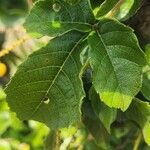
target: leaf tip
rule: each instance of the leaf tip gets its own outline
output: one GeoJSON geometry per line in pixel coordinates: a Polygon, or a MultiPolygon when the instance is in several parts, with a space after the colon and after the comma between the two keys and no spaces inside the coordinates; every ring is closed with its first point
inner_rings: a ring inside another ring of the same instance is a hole
{"type": "Polygon", "coordinates": [[[124,94],[122,94],[118,92],[104,92],[100,94],[100,97],[103,102],[108,106],[111,108],[114,108],[121,109],[123,112],[127,110],[129,106],[132,101],[132,97],[124,94]]]}

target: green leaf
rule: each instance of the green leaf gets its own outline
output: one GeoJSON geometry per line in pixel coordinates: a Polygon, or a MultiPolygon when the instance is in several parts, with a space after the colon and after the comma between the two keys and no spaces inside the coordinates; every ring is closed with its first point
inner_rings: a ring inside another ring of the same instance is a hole
{"type": "Polygon", "coordinates": [[[85,38],[85,34],[75,31],[73,31],[53,39],[50,42],[47,46],[37,51],[30,55],[26,61],[21,65],[9,84],[5,91],[7,95],[7,100],[9,105],[11,109],[17,113],[18,117],[22,120],[26,120],[31,119],[39,121],[44,123],[52,129],[55,129],[65,127],[77,122],[80,118],[80,114],[79,110],[81,101],[84,96],[84,92],[82,84],[79,75],[81,69],[80,56],[80,51],[86,45],[81,41],[85,38]]]}
{"type": "Polygon", "coordinates": [[[147,64],[143,69],[143,73],[144,71],[143,76],[143,82],[141,91],[145,98],[150,101],[150,44],[147,44],[145,47],[145,52],[147,60],[147,64]]]}
{"type": "Polygon", "coordinates": [[[148,43],[145,47],[145,52],[147,59],[149,65],[150,63],[150,43],[148,43]]]}
{"type": "Polygon", "coordinates": [[[28,32],[35,36],[40,36],[44,35],[57,36],[64,33],[69,31],[70,30],[78,30],[86,32],[90,31],[92,27],[91,26],[94,22],[94,17],[91,10],[89,2],[86,0],[82,0],[78,3],[76,5],[72,5],[72,6],[66,2],[62,1],[59,1],[59,0],[55,2],[51,0],[43,0],[45,1],[40,1],[36,3],[26,20],[25,24],[24,25],[28,32]]]}
{"type": "Polygon", "coordinates": [[[44,142],[44,150],[52,150],[56,148],[57,147],[56,144],[57,135],[55,131],[50,131],[50,132],[46,138],[44,142]]]}
{"type": "Polygon", "coordinates": [[[90,0],[91,5],[93,9],[98,8],[99,8],[99,7],[104,1],[105,0],[100,0],[96,1],[94,0],[90,0]]]}
{"type": "Polygon", "coordinates": [[[99,8],[99,10],[97,12],[96,16],[97,18],[101,17],[105,15],[110,11],[111,11],[111,9],[120,1],[118,0],[105,0],[101,5],[99,8]]]}
{"type": "Polygon", "coordinates": [[[140,99],[134,99],[131,105],[127,111],[126,112],[127,119],[128,118],[133,121],[134,121],[139,125],[142,130],[145,141],[149,146],[150,144],[150,106],[148,102],[144,102],[139,100],[140,99]]]}
{"type": "Polygon", "coordinates": [[[69,128],[64,128],[60,129],[60,137],[65,139],[66,138],[72,137],[77,131],[77,128],[72,126],[67,127],[69,128]]]}
{"type": "Polygon", "coordinates": [[[88,139],[90,140],[87,140],[84,144],[84,149],[87,150],[106,150],[104,149],[99,147],[95,142],[95,141],[88,139]]]}
{"type": "Polygon", "coordinates": [[[144,73],[143,76],[143,83],[141,91],[144,96],[147,100],[150,100],[150,76],[146,73],[144,73]]]}
{"type": "Polygon", "coordinates": [[[102,17],[103,16],[108,14],[109,13],[114,13],[113,16],[114,17],[119,19],[123,21],[127,20],[128,19],[134,15],[138,10],[143,2],[144,1],[138,0],[125,0],[127,1],[119,0],[105,0],[102,5],[101,5],[97,11],[96,16],[98,18],[102,17]],[[120,15],[120,17],[116,16],[119,15],[120,15]]]}
{"type": "Polygon", "coordinates": [[[138,10],[143,2],[142,0],[134,0],[133,4],[128,13],[125,17],[120,20],[124,21],[128,19],[134,15],[138,10]]]}
{"type": "Polygon", "coordinates": [[[108,149],[108,143],[107,143],[109,139],[108,134],[108,133],[104,127],[95,113],[91,105],[90,101],[86,100],[83,102],[82,109],[82,113],[83,117],[82,120],[84,124],[95,139],[97,143],[101,148],[108,149]]]}
{"type": "Polygon", "coordinates": [[[80,0],[63,0],[66,2],[70,4],[70,5],[74,5],[80,2],[80,0]]]}
{"type": "Polygon", "coordinates": [[[114,20],[107,19],[103,19],[99,23],[95,32],[92,32],[88,39],[90,47],[90,54],[89,52],[90,63],[93,69],[93,84],[96,90],[100,95],[101,100],[110,107],[119,108],[123,111],[127,109],[131,102],[133,98],[139,91],[141,87],[142,81],[142,68],[146,63],[145,56],[138,44],[137,39],[134,34],[132,30],[124,25],[114,20]]]}
{"type": "Polygon", "coordinates": [[[94,87],[93,89],[92,87],[89,93],[89,98],[91,101],[92,106],[95,113],[101,121],[102,123],[109,133],[110,133],[110,128],[111,124],[115,121],[117,113],[118,112],[114,109],[110,108],[104,104],[104,103],[100,101],[99,95],[94,91],[94,87]]]}
{"type": "Polygon", "coordinates": [[[1,123],[0,128],[0,136],[5,133],[8,128],[9,128],[11,124],[11,120],[9,112],[5,111],[0,111],[0,125],[1,123]]]}
{"type": "MultiPolygon", "coordinates": [[[[146,143],[150,146],[150,119],[145,125],[142,131],[143,133],[144,139],[146,143]]],[[[150,109],[150,108],[149,107],[149,109],[150,109]]]]}

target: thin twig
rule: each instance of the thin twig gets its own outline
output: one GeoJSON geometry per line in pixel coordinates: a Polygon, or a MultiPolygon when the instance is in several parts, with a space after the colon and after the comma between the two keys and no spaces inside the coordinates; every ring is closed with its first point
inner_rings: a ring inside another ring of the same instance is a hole
{"type": "Polygon", "coordinates": [[[141,142],[142,136],[142,134],[141,131],[135,141],[134,145],[133,150],[139,150],[139,147],[141,142]]]}
{"type": "Polygon", "coordinates": [[[33,1],[31,0],[27,0],[27,1],[29,8],[30,9],[31,9],[33,5],[33,1]]]}
{"type": "Polygon", "coordinates": [[[12,45],[8,47],[1,50],[0,51],[0,58],[8,54],[16,48],[25,42],[30,39],[30,37],[26,35],[24,37],[12,43],[12,45]]]}

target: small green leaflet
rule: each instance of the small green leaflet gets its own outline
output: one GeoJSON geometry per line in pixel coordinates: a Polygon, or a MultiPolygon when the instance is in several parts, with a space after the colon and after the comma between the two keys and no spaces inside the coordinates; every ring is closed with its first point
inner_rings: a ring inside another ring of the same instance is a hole
{"type": "Polygon", "coordinates": [[[96,16],[96,18],[100,18],[105,15],[106,15],[110,12],[111,13],[114,9],[115,13],[114,17],[117,18],[116,14],[117,15],[119,13],[125,13],[126,15],[122,18],[120,19],[123,21],[124,21],[130,18],[131,17],[137,12],[141,5],[143,1],[141,0],[129,0],[125,1],[121,0],[105,0],[102,4],[97,11],[96,16]],[[130,7],[125,9],[122,7],[124,4],[129,5],[131,5],[131,9],[130,7]],[[120,8],[118,9],[117,7],[119,6],[120,8]],[[117,8],[115,11],[115,7],[117,8]],[[129,10],[128,11],[128,12],[125,11],[129,10]]]}
{"type": "Polygon", "coordinates": [[[143,76],[143,82],[141,91],[145,98],[150,101],[150,44],[147,44],[145,50],[145,52],[147,60],[147,64],[143,69],[143,73],[144,71],[143,76]]]}
{"type": "Polygon", "coordinates": [[[57,36],[64,33],[69,31],[70,30],[78,30],[86,32],[90,31],[92,27],[91,25],[92,23],[93,25],[95,20],[88,0],[80,0],[80,2],[75,5],[71,5],[66,2],[62,1],[59,1],[59,0],[55,2],[51,0],[46,0],[42,1],[38,1],[34,6],[26,20],[26,21],[24,25],[28,32],[35,36],[39,37],[43,35],[56,36],[57,36]]]}
{"type": "MultiPolygon", "coordinates": [[[[145,125],[142,131],[143,133],[144,138],[146,143],[150,146],[150,119],[145,125]]],[[[149,107],[149,109],[150,109],[150,108],[149,107]]],[[[149,117],[150,117],[150,116],[149,115],[149,117]]]]}
{"type": "Polygon", "coordinates": [[[142,130],[144,138],[146,143],[150,146],[150,106],[148,102],[144,102],[138,99],[134,99],[131,105],[127,111],[126,110],[126,114],[127,118],[128,118],[133,121],[134,121],[139,125],[142,130]]]}
{"type": "Polygon", "coordinates": [[[123,18],[120,20],[124,21],[128,19],[134,15],[135,14],[137,13],[135,12],[139,11],[137,10],[141,8],[140,7],[143,2],[143,0],[134,0],[133,4],[127,15],[123,18]]]}
{"type": "Polygon", "coordinates": [[[141,91],[145,98],[150,101],[150,75],[148,73],[144,73],[143,76],[143,83],[141,91]]]}
{"type": "Polygon", "coordinates": [[[108,133],[99,119],[95,113],[91,105],[91,102],[88,99],[84,100],[84,101],[82,105],[82,120],[84,124],[93,136],[95,138],[97,145],[101,147],[101,149],[108,149],[109,145],[108,146],[109,140],[109,135],[108,133]]]}
{"type": "Polygon", "coordinates": [[[131,29],[120,23],[114,20],[106,19],[102,19],[99,23],[95,32],[92,32],[88,39],[90,47],[90,54],[89,52],[90,63],[93,69],[93,84],[96,90],[100,95],[101,100],[110,107],[119,108],[123,111],[127,109],[131,102],[133,98],[139,91],[141,87],[142,83],[142,68],[146,63],[145,56],[138,44],[136,37],[131,29]]]}
{"type": "Polygon", "coordinates": [[[99,8],[99,10],[97,12],[96,16],[97,18],[101,17],[105,15],[110,11],[111,11],[111,9],[120,1],[118,0],[105,0],[101,5],[99,8]]]}
{"type": "MultiPolygon", "coordinates": [[[[103,0],[97,0],[99,1],[94,0],[90,0],[91,5],[93,9],[97,9],[98,9],[100,5],[105,1],[103,0]]],[[[94,11],[95,10],[93,10],[93,11],[94,11]]]]}
{"type": "Polygon", "coordinates": [[[81,101],[84,96],[84,92],[83,88],[82,83],[79,76],[81,68],[80,57],[80,52],[85,45],[81,42],[86,35],[77,31],[72,31],[53,39],[50,42],[47,46],[37,51],[30,55],[26,61],[21,65],[9,84],[5,91],[7,95],[7,100],[11,110],[16,112],[18,117],[22,120],[27,120],[31,119],[39,121],[44,123],[52,129],[62,128],[78,122],[80,118],[80,107],[81,101]]]}
{"type": "Polygon", "coordinates": [[[146,45],[145,48],[145,52],[147,59],[148,64],[150,65],[150,43],[146,45]]]}
{"type": "Polygon", "coordinates": [[[95,113],[101,121],[102,123],[109,133],[111,132],[110,128],[112,123],[115,121],[117,114],[117,110],[114,109],[107,106],[102,102],[100,100],[99,96],[95,91],[93,87],[92,87],[89,92],[89,98],[91,101],[92,106],[94,111],[95,111],[95,113]]]}
{"type": "Polygon", "coordinates": [[[50,131],[50,132],[46,138],[44,142],[44,150],[51,150],[55,148],[57,148],[56,144],[57,146],[56,142],[57,136],[56,131],[50,131]]]}

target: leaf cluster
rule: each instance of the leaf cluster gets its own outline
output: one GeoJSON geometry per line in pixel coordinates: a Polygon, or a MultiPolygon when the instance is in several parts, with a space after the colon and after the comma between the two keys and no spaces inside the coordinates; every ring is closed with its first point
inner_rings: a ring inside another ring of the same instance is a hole
{"type": "MultiPolygon", "coordinates": [[[[148,61],[144,52],[140,47],[136,36],[131,28],[125,25],[115,18],[121,5],[121,0],[106,1],[97,3],[92,2],[88,0],[81,0],[77,1],[71,0],[58,1],[48,0],[44,0],[36,2],[25,22],[24,26],[31,35],[38,38],[45,35],[53,37],[46,46],[31,54],[20,66],[8,85],[5,91],[7,95],[7,100],[11,110],[16,112],[18,117],[22,120],[26,120],[33,119],[45,123],[50,129],[54,130],[66,127],[70,125],[78,124],[82,118],[84,124],[98,141],[101,141],[100,136],[104,133],[95,132],[94,128],[101,132],[101,125],[105,129],[104,134],[110,133],[112,124],[118,121],[118,116],[123,112],[123,118],[128,122],[132,121],[136,123],[143,133],[144,138],[148,145],[150,145],[150,114],[149,95],[147,90],[148,78],[147,68],[143,73],[145,66],[148,66],[148,61]],[[138,96],[141,90],[146,95],[146,99],[140,100],[138,96]],[[90,109],[86,105],[90,105],[94,114],[90,113],[90,109]]],[[[135,1],[132,5],[127,15],[123,18],[124,20],[136,13],[140,5],[140,1],[135,1]]]]}

